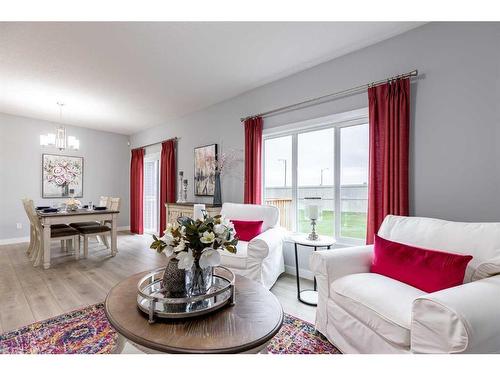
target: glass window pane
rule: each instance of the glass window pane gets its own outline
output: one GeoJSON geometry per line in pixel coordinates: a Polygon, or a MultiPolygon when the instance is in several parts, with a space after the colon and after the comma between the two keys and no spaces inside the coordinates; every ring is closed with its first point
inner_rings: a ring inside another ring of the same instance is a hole
{"type": "Polygon", "coordinates": [[[341,148],[340,152],[341,156],[341,174],[340,178],[341,192],[341,221],[340,236],[361,239],[366,239],[366,233],[367,209],[368,185],[368,136],[369,138],[368,123],[363,125],[341,128],[341,148]]]}
{"type": "Polygon", "coordinates": [[[322,209],[322,214],[317,224],[316,230],[319,234],[333,236],[334,234],[334,128],[320,130],[298,134],[297,157],[298,168],[297,172],[298,188],[297,197],[298,215],[297,232],[310,233],[311,229],[310,221],[305,216],[305,208],[307,204],[306,198],[318,197],[322,199],[319,203],[322,209]]]}
{"type": "Polygon", "coordinates": [[[159,186],[158,168],[159,164],[158,160],[146,159],[144,162],[144,208],[143,212],[144,222],[144,230],[149,233],[158,233],[158,208],[159,204],[158,200],[159,186]]]}
{"type": "Polygon", "coordinates": [[[292,173],[292,136],[285,136],[277,138],[264,140],[264,163],[265,167],[264,176],[264,198],[265,204],[273,205],[279,208],[280,212],[280,225],[288,230],[292,230],[292,173]]]}

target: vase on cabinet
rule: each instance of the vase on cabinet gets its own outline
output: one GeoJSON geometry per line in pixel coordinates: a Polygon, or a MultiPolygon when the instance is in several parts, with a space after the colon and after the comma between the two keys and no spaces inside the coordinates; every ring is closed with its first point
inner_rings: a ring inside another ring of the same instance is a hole
{"type": "Polygon", "coordinates": [[[221,178],[220,173],[216,172],[215,175],[215,183],[214,187],[213,204],[215,205],[220,205],[222,204],[221,189],[221,178]]]}

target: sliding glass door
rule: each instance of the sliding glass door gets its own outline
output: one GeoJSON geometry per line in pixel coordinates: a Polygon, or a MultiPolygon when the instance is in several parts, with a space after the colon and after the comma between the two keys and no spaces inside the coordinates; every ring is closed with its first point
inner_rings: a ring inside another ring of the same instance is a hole
{"type": "Polygon", "coordinates": [[[144,160],[144,208],[143,212],[144,218],[144,232],[158,234],[159,226],[159,210],[158,212],[159,204],[159,155],[152,155],[150,156],[146,156],[144,160]]]}

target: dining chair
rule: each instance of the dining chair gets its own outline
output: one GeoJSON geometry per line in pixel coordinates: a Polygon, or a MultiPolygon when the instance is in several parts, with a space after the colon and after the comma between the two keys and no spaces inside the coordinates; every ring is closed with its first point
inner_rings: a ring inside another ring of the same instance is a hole
{"type": "MultiPolygon", "coordinates": [[[[26,252],[27,256],[31,257],[36,245],[36,234],[35,227],[32,223],[29,212],[31,205],[34,210],[34,205],[32,200],[25,198],[22,201],[25,211],[30,223],[30,242],[26,252]]],[[[53,228],[64,228],[69,227],[65,224],[57,224],[50,227],[53,228]]],[[[61,249],[65,248],[64,244],[64,240],[61,240],[61,249]]]]}
{"type": "Polygon", "coordinates": [[[99,206],[102,207],[108,207],[110,197],[105,196],[101,196],[99,202],[99,206]]]}
{"type": "MultiPolygon", "coordinates": [[[[108,242],[106,237],[106,233],[109,233],[111,230],[110,226],[97,224],[98,225],[91,225],[79,227],[76,228],[81,236],[83,237],[83,257],[87,259],[88,252],[89,237],[94,236],[98,236],[103,239],[103,243],[107,244],[108,242]]],[[[110,255],[114,256],[112,251],[110,255]]],[[[105,247],[109,248],[109,244],[105,247]]]]}
{"type": "MultiPolygon", "coordinates": [[[[103,207],[106,206],[108,210],[119,211],[120,206],[121,198],[117,198],[104,196],[100,196],[99,206],[103,207]]],[[[82,222],[76,223],[71,223],[70,226],[76,229],[92,226],[111,225],[111,220],[106,220],[101,222],[97,221],[82,222]]],[[[108,240],[106,236],[96,233],[90,234],[86,237],[95,236],[99,242],[106,246],[106,248],[110,248],[108,240]]]]}
{"type": "Polygon", "coordinates": [[[27,216],[30,223],[30,242],[26,252],[26,253],[29,258],[34,250],[36,243],[36,238],[35,229],[32,223],[31,222],[30,216],[28,210],[28,205],[29,199],[24,198],[26,199],[22,199],[22,203],[27,216]]]}
{"type": "MultiPolygon", "coordinates": [[[[113,211],[119,211],[120,208],[121,198],[117,197],[109,197],[108,202],[107,209],[113,211]]],[[[103,237],[100,237],[106,247],[109,248],[109,244],[106,236],[101,236],[103,237]]],[[[111,225],[111,221],[109,220],[105,220],[103,224],[104,225],[111,225]]]]}
{"type": "MultiPolygon", "coordinates": [[[[35,266],[39,266],[43,260],[43,227],[36,212],[35,207],[32,200],[27,199],[22,201],[31,224],[30,225],[33,229],[33,243],[30,250],[29,257],[35,266]]],[[[67,225],[62,224],[60,225],[51,225],[51,234],[50,236],[52,240],[60,240],[62,245],[67,239],[66,246],[68,252],[71,246],[75,252],[75,258],[78,259],[80,254],[79,232],[67,225]]]]}

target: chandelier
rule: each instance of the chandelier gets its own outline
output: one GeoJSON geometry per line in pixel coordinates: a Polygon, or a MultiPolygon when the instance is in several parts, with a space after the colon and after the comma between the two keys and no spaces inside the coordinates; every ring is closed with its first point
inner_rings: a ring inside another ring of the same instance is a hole
{"type": "MultiPolygon", "coordinates": [[[[55,147],[62,151],[66,149],[73,150],[79,150],[79,141],[76,137],[72,136],[67,136],[65,127],[61,125],[56,128],[56,133],[51,133],[44,135],[40,135],[40,146],[48,146],[55,147]]],[[[64,104],[65,103],[57,102],[57,104],[59,107],[59,122],[62,124],[62,112],[64,104]]]]}

